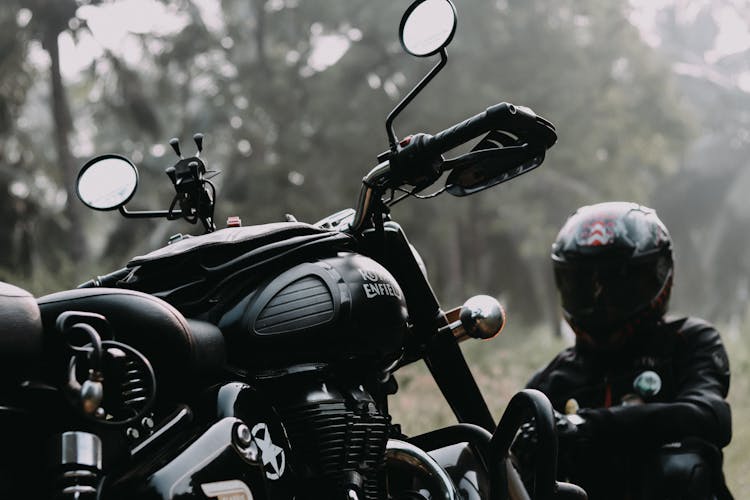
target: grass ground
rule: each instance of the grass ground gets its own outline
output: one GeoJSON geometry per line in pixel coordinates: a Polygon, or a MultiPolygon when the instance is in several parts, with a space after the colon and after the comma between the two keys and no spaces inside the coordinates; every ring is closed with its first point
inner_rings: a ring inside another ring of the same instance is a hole
{"type": "MultiPolygon", "coordinates": [[[[510,324],[500,337],[487,342],[470,341],[462,344],[463,350],[481,389],[496,420],[501,416],[507,402],[514,393],[523,387],[526,381],[536,369],[542,366],[566,345],[565,340],[555,338],[547,331],[541,328],[526,332],[512,330],[510,324]]],[[[750,331],[749,324],[744,335],[739,335],[734,338],[724,337],[731,364],[732,380],[729,397],[733,413],[733,440],[725,450],[725,475],[735,498],[750,498],[750,428],[744,426],[750,415],[750,331]]],[[[395,422],[401,423],[405,433],[414,435],[441,426],[453,424],[455,420],[425,366],[421,363],[402,369],[397,375],[400,387],[399,392],[390,403],[395,422]]]]}

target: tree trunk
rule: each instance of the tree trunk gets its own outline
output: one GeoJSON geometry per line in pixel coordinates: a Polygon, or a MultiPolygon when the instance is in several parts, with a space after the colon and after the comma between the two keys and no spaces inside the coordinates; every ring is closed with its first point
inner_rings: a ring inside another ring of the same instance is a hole
{"type": "Polygon", "coordinates": [[[62,178],[67,194],[67,214],[70,225],[67,244],[69,254],[75,266],[80,266],[85,260],[88,255],[85,234],[82,226],[81,207],[76,201],[75,183],[77,176],[76,166],[70,150],[69,138],[73,131],[73,124],[61,74],[58,41],[59,31],[52,26],[45,30],[43,45],[50,57],[51,63],[50,70],[52,103],[52,112],[54,123],[54,137],[58,160],[62,173],[62,178]]]}
{"type": "Polygon", "coordinates": [[[472,282],[476,288],[476,291],[471,293],[486,293],[492,283],[496,278],[489,264],[493,259],[494,256],[490,255],[491,250],[487,244],[487,240],[489,233],[487,229],[488,219],[484,213],[481,203],[482,199],[479,197],[466,199],[468,218],[466,225],[469,229],[470,245],[470,250],[469,261],[471,264],[471,274],[472,282]]]}
{"type": "Polygon", "coordinates": [[[536,307],[540,312],[540,320],[548,325],[554,336],[559,337],[561,334],[559,309],[554,282],[551,278],[551,263],[546,259],[541,259],[529,258],[530,262],[528,266],[530,281],[529,285],[531,298],[534,300],[536,307]]]}
{"type": "Polygon", "coordinates": [[[255,36],[258,53],[258,62],[261,69],[268,75],[269,71],[269,67],[267,59],[266,48],[266,23],[265,2],[260,0],[256,0],[253,2],[256,18],[256,23],[255,36]]]}
{"type": "Polygon", "coordinates": [[[466,278],[464,271],[463,255],[461,241],[461,223],[458,218],[453,221],[455,228],[451,235],[441,247],[441,252],[444,256],[444,269],[440,270],[445,283],[445,298],[452,304],[455,300],[459,300],[464,290],[464,282],[466,278]]]}

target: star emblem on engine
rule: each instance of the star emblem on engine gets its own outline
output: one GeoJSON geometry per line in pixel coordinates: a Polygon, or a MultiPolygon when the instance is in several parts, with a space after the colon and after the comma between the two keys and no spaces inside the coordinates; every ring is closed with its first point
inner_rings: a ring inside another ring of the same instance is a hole
{"type": "Polygon", "coordinates": [[[251,433],[259,449],[265,472],[268,479],[274,480],[278,479],[283,475],[285,468],[285,454],[283,449],[272,442],[271,436],[267,425],[261,422],[255,425],[252,429],[251,433]]]}

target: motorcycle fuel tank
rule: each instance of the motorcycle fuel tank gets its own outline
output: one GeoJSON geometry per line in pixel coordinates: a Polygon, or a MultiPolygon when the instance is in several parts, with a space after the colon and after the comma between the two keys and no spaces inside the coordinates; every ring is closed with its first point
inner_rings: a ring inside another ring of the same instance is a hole
{"type": "Polygon", "coordinates": [[[392,362],[400,356],[406,328],[407,311],[402,291],[393,276],[382,266],[370,258],[352,253],[339,253],[338,256],[299,264],[266,280],[252,290],[237,304],[224,314],[219,324],[227,339],[230,363],[240,366],[280,367],[299,362],[325,362],[347,360],[370,360],[379,364],[392,362]]]}

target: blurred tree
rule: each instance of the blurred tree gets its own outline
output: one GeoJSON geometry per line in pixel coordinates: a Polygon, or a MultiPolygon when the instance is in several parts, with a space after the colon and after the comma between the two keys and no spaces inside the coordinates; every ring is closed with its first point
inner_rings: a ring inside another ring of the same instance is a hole
{"type": "MultiPolygon", "coordinates": [[[[29,235],[28,229],[25,225],[29,218],[29,212],[32,208],[28,202],[28,192],[20,178],[26,174],[22,168],[23,157],[19,142],[13,136],[17,128],[16,121],[32,81],[31,70],[25,60],[24,56],[28,41],[19,23],[17,10],[13,9],[0,10],[0,190],[4,195],[0,197],[0,217],[8,223],[4,231],[0,232],[0,245],[5,251],[0,253],[0,269],[18,265],[22,271],[28,271],[31,263],[28,259],[29,235]]],[[[22,15],[21,22],[27,22],[22,15]]]]}
{"type": "Polygon", "coordinates": [[[750,91],[741,85],[743,75],[750,74],[750,49],[738,46],[736,51],[719,46],[720,20],[729,16],[744,20],[750,12],[750,4],[746,2],[717,3],[693,1],[666,7],[659,12],[657,27],[661,43],[658,49],[672,61],[684,99],[689,104],[699,133],[681,158],[683,166],[679,174],[661,183],[659,190],[663,195],[653,200],[671,229],[676,242],[677,260],[675,298],[676,305],[716,320],[720,319],[736,324],[744,319],[750,294],[750,257],[746,249],[750,246],[750,211],[745,200],[750,181],[747,168],[750,155],[750,91]],[[691,6],[687,11],[681,7],[691,6]]]}
{"type": "MultiPolygon", "coordinates": [[[[50,59],[50,75],[51,111],[54,123],[54,138],[62,182],[70,200],[75,198],[75,182],[77,170],[70,146],[70,140],[74,127],[67,95],[60,68],[60,57],[58,39],[61,33],[69,29],[71,20],[75,18],[76,10],[78,6],[75,0],[27,0],[24,5],[33,13],[29,27],[35,36],[40,40],[50,59]]],[[[74,263],[82,263],[87,256],[87,240],[82,224],[81,209],[79,205],[70,203],[66,214],[70,225],[67,232],[67,248],[74,263]]]]}
{"type": "Polygon", "coordinates": [[[35,30],[29,28],[33,15],[24,2],[8,1],[0,9],[0,38],[3,48],[0,52],[0,117],[0,189],[4,194],[0,199],[0,216],[5,223],[0,242],[3,251],[0,257],[0,279],[35,288],[34,282],[49,269],[55,269],[57,273],[64,274],[65,268],[60,259],[71,261],[65,254],[68,245],[54,245],[40,241],[40,234],[52,241],[64,241],[65,235],[59,224],[59,208],[66,195],[58,190],[53,178],[55,162],[46,146],[52,133],[38,117],[46,115],[51,120],[49,100],[42,102],[36,81],[40,80],[41,70],[28,56],[31,47],[35,42],[35,30]]]}

